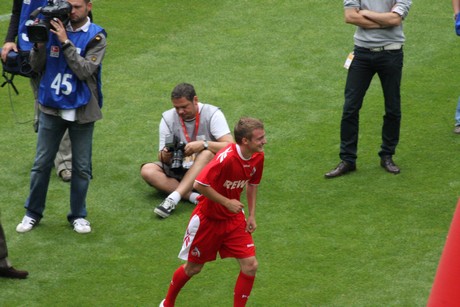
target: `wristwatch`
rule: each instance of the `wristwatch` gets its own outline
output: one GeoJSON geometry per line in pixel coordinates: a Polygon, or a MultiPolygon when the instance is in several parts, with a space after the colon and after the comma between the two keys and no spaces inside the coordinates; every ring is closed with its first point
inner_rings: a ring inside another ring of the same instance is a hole
{"type": "Polygon", "coordinates": [[[204,146],[204,150],[207,150],[209,145],[208,144],[208,143],[205,139],[203,145],[204,146]]]}
{"type": "Polygon", "coordinates": [[[63,44],[62,42],[62,46],[61,46],[63,50],[70,46],[71,44],[70,40],[68,39],[67,38],[64,42],[63,44]]]}

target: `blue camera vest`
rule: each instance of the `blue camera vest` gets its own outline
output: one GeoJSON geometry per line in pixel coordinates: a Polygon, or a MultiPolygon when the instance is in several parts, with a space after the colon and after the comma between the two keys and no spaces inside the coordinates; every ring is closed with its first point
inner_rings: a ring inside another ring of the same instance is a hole
{"type": "MultiPolygon", "coordinates": [[[[39,103],[45,106],[58,109],[75,109],[85,105],[89,102],[91,95],[90,89],[84,80],[79,80],[68,65],[61,48],[61,44],[55,35],[51,34],[47,47],[47,60],[46,69],[41,80],[38,97],[39,103]]],[[[96,24],[91,24],[87,32],[80,31],[78,32],[68,32],[68,37],[72,42],[81,56],[84,57],[88,43],[94,39],[96,35],[102,32],[105,36],[105,30],[96,24]]],[[[98,74],[98,79],[99,105],[102,106],[101,83],[100,81],[101,67],[99,67],[98,74]]]]}

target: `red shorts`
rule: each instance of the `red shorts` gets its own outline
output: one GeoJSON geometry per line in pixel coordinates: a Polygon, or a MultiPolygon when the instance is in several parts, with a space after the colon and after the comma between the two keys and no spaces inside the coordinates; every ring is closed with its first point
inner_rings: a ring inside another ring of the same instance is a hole
{"type": "Polygon", "coordinates": [[[184,236],[183,245],[178,257],[183,260],[195,263],[202,264],[216,259],[218,252],[221,258],[234,257],[232,258],[242,259],[255,256],[255,246],[251,234],[245,230],[246,226],[246,221],[243,214],[239,215],[234,218],[223,220],[210,219],[203,215],[200,210],[195,210],[190,220],[184,236]]]}

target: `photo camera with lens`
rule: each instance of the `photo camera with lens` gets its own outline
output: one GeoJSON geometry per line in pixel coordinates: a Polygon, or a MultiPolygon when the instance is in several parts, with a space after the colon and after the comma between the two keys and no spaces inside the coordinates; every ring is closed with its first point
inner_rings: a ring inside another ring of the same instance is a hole
{"type": "Polygon", "coordinates": [[[69,23],[70,19],[70,14],[72,10],[71,4],[66,1],[60,0],[55,3],[51,0],[49,0],[46,6],[38,8],[31,13],[30,19],[27,23],[27,30],[29,41],[33,43],[43,43],[48,41],[49,37],[49,31],[51,27],[50,21],[54,18],[60,19],[65,26],[69,23]],[[37,22],[36,20],[39,14],[40,14],[44,17],[37,22]]]}
{"type": "Polygon", "coordinates": [[[165,142],[165,146],[168,150],[170,152],[173,154],[172,156],[170,169],[173,171],[178,171],[182,170],[183,166],[184,155],[185,143],[181,141],[175,136],[171,134],[170,134],[166,136],[165,142]]]}

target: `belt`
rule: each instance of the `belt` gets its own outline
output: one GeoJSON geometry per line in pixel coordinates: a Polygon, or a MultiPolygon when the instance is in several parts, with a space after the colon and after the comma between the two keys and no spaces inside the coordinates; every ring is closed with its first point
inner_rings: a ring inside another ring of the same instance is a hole
{"type": "Polygon", "coordinates": [[[399,50],[401,49],[403,45],[399,43],[393,43],[388,45],[380,47],[366,48],[367,49],[373,52],[380,52],[386,50],[399,50]]]}

